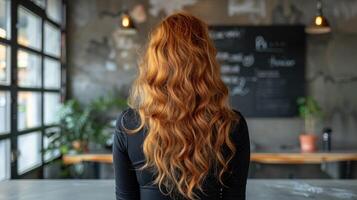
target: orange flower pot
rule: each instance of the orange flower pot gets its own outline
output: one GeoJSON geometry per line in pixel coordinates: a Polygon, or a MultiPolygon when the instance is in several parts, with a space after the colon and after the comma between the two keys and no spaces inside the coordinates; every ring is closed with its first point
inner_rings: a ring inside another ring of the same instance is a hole
{"type": "Polygon", "coordinates": [[[301,151],[304,152],[315,152],[317,148],[316,145],[317,138],[316,135],[312,134],[301,134],[299,138],[300,139],[300,143],[301,151]]]}
{"type": "Polygon", "coordinates": [[[87,152],[89,152],[88,143],[86,141],[82,141],[76,140],[72,142],[72,145],[75,150],[79,152],[89,153],[87,152]]]}

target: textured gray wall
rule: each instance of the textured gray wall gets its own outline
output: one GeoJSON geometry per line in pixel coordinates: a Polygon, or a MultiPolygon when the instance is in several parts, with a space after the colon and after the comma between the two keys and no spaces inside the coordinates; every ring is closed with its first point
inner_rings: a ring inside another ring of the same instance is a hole
{"type": "MultiPolygon", "coordinates": [[[[69,14],[69,50],[68,54],[70,71],[70,95],[84,103],[88,102],[94,98],[112,92],[118,92],[125,96],[136,73],[137,59],[143,49],[150,28],[166,14],[161,13],[157,18],[147,13],[148,18],[146,22],[137,25],[139,32],[135,35],[126,35],[118,29],[119,17],[103,15],[103,12],[118,12],[124,3],[129,9],[142,2],[147,11],[150,7],[149,1],[139,0],[71,0],[69,14]]],[[[357,145],[357,11],[357,0],[325,0],[324,11],[332,26],[334,32],[328,36],[307,36],[307,69],[308,93],[314,96],[321,104],[327,115],[326,120],[319,125],[318,134],[323,126],[332,126],[333,132],[334,147],[340,149],[356,149],[357,145]]],[[[244,14],[228,15],[228,0],[198,0],[195,4],[185,7],[184,9],[203,19],[210,25],[226,24],[233,25],[254,24],[252,25],[271,24],[308,24],[315,14],[315,1],[307,0],[257,0],[265,3],[263,12],[244,14]]],[[[248,122],[250,129],[252,141],[260,148],[279,149],[283,145],[298,147],[298,135],[302,132],[303,124],[299,118],[267,118],[263,119],[249,118],[248,122]]]]}

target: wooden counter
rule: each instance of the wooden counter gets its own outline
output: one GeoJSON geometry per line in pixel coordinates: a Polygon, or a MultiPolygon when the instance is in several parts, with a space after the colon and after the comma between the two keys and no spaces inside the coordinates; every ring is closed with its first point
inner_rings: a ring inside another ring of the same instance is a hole
{"type": "Polygon", "coordinates": [[[113,161],[112,154],[79,154],[77,155],[64,155],[62,158],[64,164],[76,164],[82,162],[91,162],[108,163],[112,163],[113,161]]]}
{"type": "Polygon", "coordinates": [[[269,164],[318,164],[328,162],[354,161],[356,161],[357,159],[357,153],[349,152],[351,153],[331,152],[325,152],[305,153],[297,152],[295,153],[252,153],[251,156],[251,161],[260,163],[269,164]]]}
{"type": "MultiPolygon", "coordinates": [[[[305,153],[296,152],[292,153],[273,153],[263,152],[265,153],[251,152],[251,161],[254,162],[268,164],[318,164],[328,162],[354,161],[357,161],[357,153],[351,152],[327,152],[305,153]]],[[[64,164],[74,164],[82,162],[90,162],[109,163],[113,163],[112,154],[81,154],[77,155],[64,155],[63,158],[64,164]]]]}

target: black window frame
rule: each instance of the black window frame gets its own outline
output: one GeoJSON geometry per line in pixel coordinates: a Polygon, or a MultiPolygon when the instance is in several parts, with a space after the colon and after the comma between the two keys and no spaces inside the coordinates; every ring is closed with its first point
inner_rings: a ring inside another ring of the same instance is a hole
{"type": "Polygon", "coordinates": [[[66,16],[68,5],[66,0],[61,0],[62,10],[62,19],[60,24],[56,22],[46,15],[47,0],[45,2],[45,7],[42,8],[30,0],[10,0],[10,38],[0,38],[0,44],[2,44],[10,47],[10,72],[10,85],[0,85],[0,91],[10,92],[11,103],[10,106],[10,132],[0,135],[0,141],[10,139],[10,144],[11,172],[10,179],[17,179],[25,176],[36,170],[40,170],[39,178],[43,178],[43,166],[52,161],[45,161],[44,154],[41,153],[41,165],[22,174],[18,174],[18,167],[17,165],[19,152],[17,143],[19,136],[34,132],[41,132],[41,152],[44,148],[44,138],[47,129],[54,127],[59,127],[59,124],[45,125],[44,114],[44,97],[45,93],[54,93],[59,94],[61,98],[62,103],[66,97],[67,80],[66,51],[66,38],[67,16],[66,16]],[[40,92],[41,96],[41,122],[40,126],[19,131],[17,125],[18,113],[18,93],[23,91],[36,92],[40,92]],[[19,44],[18,45],[17,38],[18,34],[17,30],[18,12],[20,6],[30,11],[41,19],[41,49],[39,50],[19,44]],[[41,87],[18,87],[17,71],[18,65],[17,58],[18,50],[25,50],[39,55],[41,59],[41,87]],[[61,82],[59,89],[47,89],[44,85],[44,61],[46,57],[60,62],[61,72],[60,78],[61,82]],[[45,32],[44,34],[45,21],[61,31],[60,56],[58,57],[45,53],[44,44],[45,32]]]}

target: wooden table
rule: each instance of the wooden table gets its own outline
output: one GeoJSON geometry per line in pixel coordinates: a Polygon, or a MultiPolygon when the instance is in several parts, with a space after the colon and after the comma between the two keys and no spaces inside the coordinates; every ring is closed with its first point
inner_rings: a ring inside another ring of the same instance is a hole
{"type": "MultiPolygon", "coordinates": [[[[111,200],[115,199],[114,192],[114,180],[11,180],[0,182],[0,200],[87,200],[111,200]]],[[[247,188],[247,200],[333,200],[357,200],[357,180],[284,180],[248,179],[247,188]]]]}
{"type": "MultiPolygon", "coordinates": [[[[349,152],[327,152],[305,153],[298,152],[286,153],[276,153],[260,152],[262,153],[255,152],[251,152],[251,161],[264,164],[319,164],[327,162],[336,162],[353,161],[357,161],[357,153],[349,152]]],[[[74,164],[84,162],[113,163],[112,154],[105,154],[90,154],[68,155],[64,155],[63,160],[65,164],[74,164]]]]}

